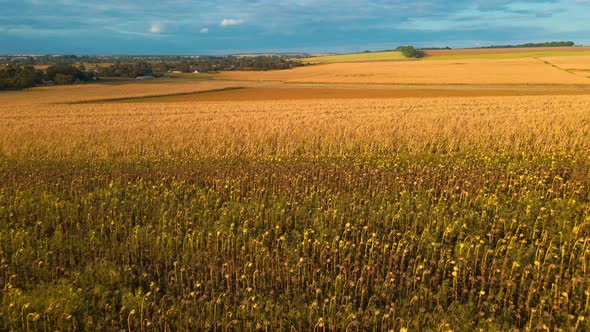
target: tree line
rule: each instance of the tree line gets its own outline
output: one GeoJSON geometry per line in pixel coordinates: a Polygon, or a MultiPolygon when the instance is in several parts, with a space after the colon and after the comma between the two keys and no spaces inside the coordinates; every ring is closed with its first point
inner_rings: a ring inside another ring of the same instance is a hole
{"type": "Polygon", "coordinates": [[[483,47],[476,47],[479,48],[486,48],[484,49],[493,48],[525,48],[548,47],[572,47],[576,44],[572,41],[553,41],[555,42],[533,43],[529,43],[514,45],[494,45],[483,47]]]}
{"type": "Polygon", "coordinates": [[[168,55],[138,55],[134,56],[130,55],[0,55],[0,63],[4,64],[21,65],[47,65],[68,64],[77,65],[85,63],[100,64],[110,64],[118,62],[125,63],[132,63],[142,61],[153,63],[160,62],[173,63],[199,60],[202,61],[215,61],[226,58],[253,58],[258,62],[275,61],[278,59],[291,59],[304,57],[309,55],[302,53],[294,53],[292,54],[278,54],[245,56],[241,55],[213,56],[190,56],[168,55]]]}
{"type": "Polygon", "coordinates": [[[249,57],[240,57],[228,56],[226,57],[201,57],[196,59],[170,62],[160,61],[147,61],[139,60],[127,62],[116,62],[108,66],[93,65],[87,68],[83,65],[62,63],[49,66],[46,70],[37,69],[29,65],[18,65],[10,64],[0,70],[0,90],[22,89],[42,85],[50,84],[63,85],[110,77],[133,78],[150,75],[156,77],[163,77],[169,72],[176,72],[191,73],[196,71],[203,72],[234,71],[235,70],[248,71],[282,70],[302,66],[303,63],[280,57],[267,57],[263,56],[249,57]]]}
{"type": "Polygon", "coordinates": [[[50,83],[58,85],[74,84],[76,82],[87,81],[95,78],[95,74],[90,71],[86,71],[83,66],[77,67],[72,65],[60,64],[51,66],[44,70],[35,69],[33,66],[23,66],[9,65],[4,68],[0,68],[0,90],[15,90],[27,88],[50,83]]]}
{"type": "MultiPolygon", "coordinates": [[[[575,43],[571,41],[559,41],[555,42],[533,43],[520,44],[516,45],[495,45],[484,47],[477,47],[480,48],[488,49],[499,48],[528,48],[551,47],[571,47],[575,46],[575,43]]],[[[405,57],[410,58],[420,58],[424,56],[423,51],[428,50],[450,50],[450,47],[430,48],[417,48],[407,45],[409,46],[400,46],[394,50],[401,52],[405,57]]]]}
{"type": "Polygon", "coordinates": [[[191,73],[196,71],[203,72],[235,71],[233,70],[248,71],[284,70],[304,65],[303,63],[279,57],[237,57],[229,56],[227,57],[204,57],[197,59],[174,62],[166,62],[162,61],[156,62],[139,61],[133,62],[117,62],[107,67],[100,67],[96,68],[98,77],[122,77],[133,78],[147,75],[162,76],[169,72],[174,72],[191,73]]]}

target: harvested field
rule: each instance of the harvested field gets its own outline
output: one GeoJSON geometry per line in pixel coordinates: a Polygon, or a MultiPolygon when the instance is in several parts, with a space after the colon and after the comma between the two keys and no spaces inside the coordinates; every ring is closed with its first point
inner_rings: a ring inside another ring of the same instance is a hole
{"type": "Polygon", "coordinates": [[[112,102],[149,103],[206,102],[217,101],[251,101],[274,100],[298,100],[321,99],[353,99],[396,98],[434,98],[457,97],[504,96],[547,95],[590,95],[590,91],[542,91],[496,90],[489,89],[485,90],[465,89],[460,90],[412,89],[389,89],[367,88],[335,88],[313,87],[299,88],[287,87],[273,88],[263,87],[261,88],[249,88],[180,95],[139,98],[132,98],[125,100],[118,100],[112,102]]]}
{"type": "Polygon", "coordinates": [[[582,77],[586,77],[590,78],[590,70],[582,70],[584,71],[576,70],[571,70],[570,72],[574,74],[582,77]]]}
{"type": "Polygon", "coordinates": [[[235,84],[224,82],[208,82],[171,84],[153,83],[130,83],[113,85],[97,84],[90,84],[63,86],[58,86],[34,88],[23,91],[16,91],[0,92],[0,103],[7,105],[65,103],[122,98],[139,97],[167,94],[187,93],[221,89],[237,86],[235,84]]]}
{"type": "Polygon", "coordinates": [[[254,72],[229,72],[221,74],[220,77],[237,80],[264,81],[279,81],[291,83],[303,82],[308,83],[347,83],[384,84],[590,84],[590,79],[577,76],[549,65],[540,60],[530,59],[490,60],[432,61],[374,62],[362,63],[344,63],[309,66],[286,71],[254,72]]]}
{"type": "Polygon", "coordinates": [[[542,60],[548,61],[553,64],[561,68],[571,70],[590,70],[590,56],[574,56],[570,57],[550,57],[542,58],[542,60]]]}

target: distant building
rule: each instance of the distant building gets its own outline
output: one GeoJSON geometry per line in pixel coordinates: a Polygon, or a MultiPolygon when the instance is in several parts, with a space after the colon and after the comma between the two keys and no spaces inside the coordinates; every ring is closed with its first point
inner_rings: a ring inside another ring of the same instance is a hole
{"type": "Polygon", "coordinates": [[[195,70],[194,73],[195,74],[209,73],[209,70],[203,69],[199,70],[195,70]]]}
{"type": "Polygon", "coordinates": [[[136,79],[139,80],[153,79],[156,78],[152,75],[145,75],[143,76],[137,76],[136,79]]]}

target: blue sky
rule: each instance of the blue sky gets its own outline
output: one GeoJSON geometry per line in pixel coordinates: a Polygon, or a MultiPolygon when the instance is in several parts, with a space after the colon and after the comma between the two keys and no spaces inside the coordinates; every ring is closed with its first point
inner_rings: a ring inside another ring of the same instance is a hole
{"type": "Polygon", "coordinates": [[[428,0],[420,1],[380,0],[173,0],[164,1],[146,0],[141,1],[121,0],[0,0],[0,54],[220,54],[250,52],[341,52],[386,49],[399,45],[468,47],[482,45],[548,41],[553,40],[572,40],[579,44],[590,44],[590,0],[428,0]]]}

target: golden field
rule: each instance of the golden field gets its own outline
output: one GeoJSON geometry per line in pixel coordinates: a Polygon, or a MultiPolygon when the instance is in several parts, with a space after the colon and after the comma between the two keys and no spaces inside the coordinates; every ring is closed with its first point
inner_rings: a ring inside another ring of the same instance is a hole
{"type": "Polygon", "coordinates": [[[590,77],[590,56],[577,56],[575,57],[553,57],[543,58],[543,60],[547,61],[576,75],[584,77],[590,77]]]}
{"type": "MultiPolygon", "coordinates": [[[[419,61],[464,60],[468,59],[473,60],[491,60],[551,57],[590,56],[590,47],[577,47],[545,47],[511,48],[452,49],[430,50],[420,50],[421,56],[419,61]]],[[[309,64],[358,62],[407,61],[416,61],[419,59],[413,58],[407,58],[398,51],[381,51],[367,52],[343,54],[333,54],[300,59],[299,61],[309,64]]]]}
{"type": "Polygon", "coordinates": [[[590,80],[570,73],[550,65],[539,59],[531,58],[523,59],[475,60],[414,61],[362,63],[341,63],[302,67],[287,71],[255,72],[235,72],[225,73],[221,76],[226,79],[254,81],[277,81],[291,83],[353,83],[376,84],[589,84],[590,80]]]}
{"type": "Polygon", "coordinates": [[[590,56],[574,56],[570,57],[546,57],[541,59],[548,61],[553,64],[561,68],[569,70],[580,69],[590,69],[590,56]]]}
{"type": "Polygon", "coordinates": [[[381,152],[423,154],[434,150],[440,153],[490,151],[501,153],[516,151],[527,153],[553,153],[566,152],[584,157],[590,149],[590,96],[524,96],[520,97],[505,97],[351,100],[262,101],[230,102],[170,103],[52,105],[3,107],[0,117],[0,154],[8,158],[32,155],[37,159],[107,159],[113,156],[124,159],[163,158],[170,156],[181,158],[245,157],[352,156],[356,153],[363,155],[381,152]]]}
{"type": "Polygon", "coordinates": [[[125,84],[90,84],[63,86],[43,87],[32,88],[25,91],[16,91],[0,92],[0,102],[5,108],[9,108],[14,104],[28,104],[32,105],[61,103],[86,102],[125,98],[152,96],[155,95],[170,95],[222,89],[231,87],[236,85],[225,82],[202,82],[196,83],[186,82],[178,84],[142,83],[129,82],[125,84]]]}
{"type": "Polygon", "coordinates": [[[590,96],[585,79],[536,59],[513,61],[422,62],[324,65],[280,72],[219,74],[209,82],[188,80],[37,88],[25,91],[0,93],[0,324],[0,330],[257,331],[391,331],[590,331],[590,96]],[[283,84],[289,82],[329,80],[343,84],[283,84]],[[239,86],[240,90],[214,91],[239,86]]]}
{"type": "Polygon", "coordinates": [[[548,90],[539,90],[522,87],[518,89],[502,87],[490,87],[483,89],[464,87],[451,89],[440,86],[434,86],[426,88],[422,86],[407,87],[393,86],[385,88],[378,86],[365,87],[341,86],[334,87],[327,85],[315,86],[309,85],[283,86],[278,85],[272,86],[254,86],[222,90],[208,90],[198,93],[165,96],[143,97],[130,98],[123,100],[115,100],[114,103],[126,102],[131,103],[186,103],[232,101],[266,101],[275,100],[280,101],[291,100],[362,99],[413,98],[437,98],[460,97],[503,96],[516,96],[539,95],[547,96],[584,95],[590,95],[590,89],[548,90]]]}
{"type": "Polygon", "coordinates": [[[533,48],[497,48],[463,49],[441,50],[427,50],[423,51],[426,57],[456,56],[498,55],[507,54],[548,53],[571,53],[588,52],[590,51],[590,47],[535,47],[533,48]]]}

